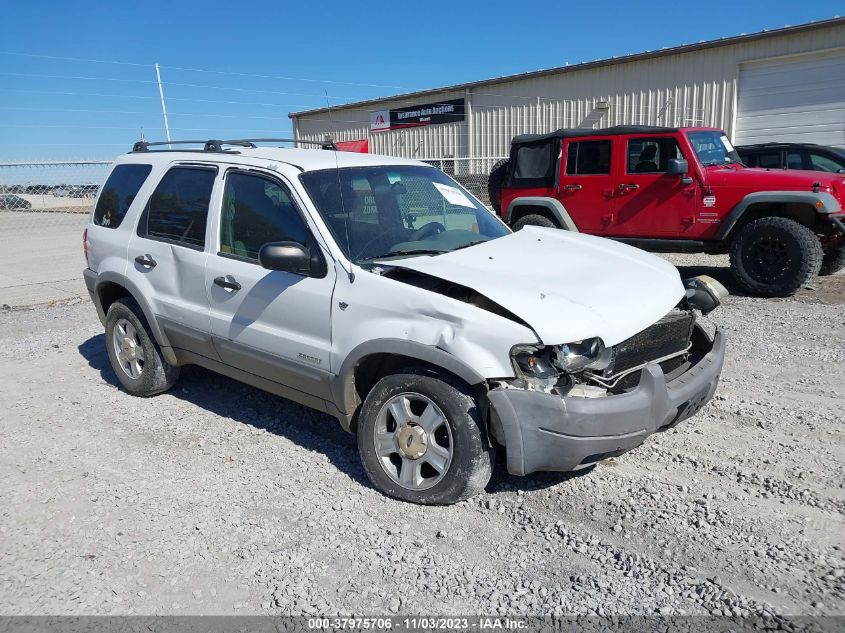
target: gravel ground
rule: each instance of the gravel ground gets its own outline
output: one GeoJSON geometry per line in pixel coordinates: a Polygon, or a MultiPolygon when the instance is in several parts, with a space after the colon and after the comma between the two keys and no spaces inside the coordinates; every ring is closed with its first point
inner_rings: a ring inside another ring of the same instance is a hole
{"type": "MultiPolygon", "coordinates": [[[[135,399],[118,389],[105,352],[102,329],[89,302],[0,313],[0,401],[3,435],[0,451],[0,614],[421,614],[513,613],[530,614],[845,614],[845,439],[843,435],[845,392],[845,275],[839,274],[786,301],[733,296],[712,317],[730,336],[723,382],[714,401],[690,421],[580,476],[509,477],[500,467],[486,492],[457,506],[427,509],[386,499],[368,486],[352,439],[328,417],[196,368],[188,368],[174,391],[151,399],[135,399]]],[[[686,273],[710,272],[725,279],[719,258],[672,256],[686,273]]]]}

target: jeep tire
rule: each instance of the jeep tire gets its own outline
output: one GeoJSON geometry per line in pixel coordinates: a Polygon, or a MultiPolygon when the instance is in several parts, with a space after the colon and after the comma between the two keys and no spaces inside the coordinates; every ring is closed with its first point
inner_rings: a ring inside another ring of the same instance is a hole
{"type": "Polygon", "coordinates": [[[783,217],[764,217],[750,222],[734,237],[730,252],[730,265],[740,284],[749,292],[766,297],[779,297],[791,295],[804,286],[819,273],[823,254],[820,242],[811,229],[791,219],[783,217]]]}
{"type": "Polygon", "coordinates": [[[553,228],[559,228],[557,224],[552,220],[545,216],[537,214],[531,214],[524,216],[518,220],[513,225],[513,230],[518,231],[527,226],[537,226],[553,228]]]}
{"type": "Polygon", "coordinates": [[[501,213],[501,204],[500,193],[506,173],[509,161],[508,159],[502,159],[494,164],[490,172],[487,185],[487,191],[491,206],[497,213],[501,213]]]}
{"type": "Polygon", "coordinates": [[[152,336],[146,318],[136,300],[132,298],[121,298],[112,303],[107,312],[105,327],[106,346],[111,365],[118,379],[127,392],[135,396],[147,397],[167,390],[177,381],[181,368],[169,364],[163,359],[160,348],[152,336]]]}
{"type": "Polygon", "coordinates": [[[483,490],[491,476],[494,460],[494,450],[481,421],[477,403],[468,386],[450,376],[424,368],[408,368],[387,376],[378,381],[366,397],[361,410],[356,430],[359,453],[365,470],[374,487],[388,496],[414,503],[430,505],[452,504],[471,497],[483,490]]]}
{"type": "Polygon", "coordinates": [[[845,245],[825,250],[823,255],[821,267],[819,273],[820,276],[826,276],[834,274],[845,267],[845,245]]]}

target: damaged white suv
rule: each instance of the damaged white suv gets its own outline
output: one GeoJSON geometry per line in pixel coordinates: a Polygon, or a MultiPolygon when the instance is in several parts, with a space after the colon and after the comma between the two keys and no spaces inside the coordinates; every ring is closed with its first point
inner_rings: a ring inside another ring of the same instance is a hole
{"type": "Polygon", "coordinates": [[[494,447],[504,448],[508,471],[519,476],[537,471],[581,469],[639,446],[651,433],[667,429],[698,411],[714,395],[723,360],[724,340],[718,330],[712,338],[696,322],[694,308],[709,310],[719,302],[710,284],[696,279],[685,288],[675,267],[657,257],[610,240],[532,226],[515,234],[466,190],[439,170],[417,161],[320,149],[267,148],[248,141],[210,141],[197,150],[158,150],[143,142],[117,160],[98,197],[84,240],[88,266],[83,275],[106,331],[106,344],[114,371],[128,392],[145,397],[172,387],[182,365],[194,363],[330,414],[356,436],[362,463],[374,487],[391,496],[418,503],[449,504],[482,491],[492,472],[494,447]]]}

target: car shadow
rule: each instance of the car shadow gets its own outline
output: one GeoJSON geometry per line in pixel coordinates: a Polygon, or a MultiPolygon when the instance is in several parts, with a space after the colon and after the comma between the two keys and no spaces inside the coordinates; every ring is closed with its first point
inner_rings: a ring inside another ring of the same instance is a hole
{"type": "Polygon", "coordinates": [[[740,286],[735,276],[729,267],[707,266],[689,266],[683,265],[677,267],[682,279],[693,277],[700,275],[706,275],[715,279],[723,285],[731,295],[744,297],[755,296],[750,294],[740,286]]]}
{"type": "MultiPolygon", "coordinates": [[[[355,437],[341,429],[335,418],[197,366],[183,367],[179,382],[167,394],[218,415],[283,437],[303,448],[324,454],[333,465],[356,482],[369,488],[373,488],[359,460],[355,437]]],[[[572,473],[535,473],[521,478],[507,473],[503,449],[497,452],[495,469],[486,490],[491,493],[519,490],[528,492],[547,489],[590,473],[592,468],[572,473]]],[[[104,334],[99,334],[78,345],[78,352],[108,385],[117,388],[122,388],[110,364],[104,334]]]]}

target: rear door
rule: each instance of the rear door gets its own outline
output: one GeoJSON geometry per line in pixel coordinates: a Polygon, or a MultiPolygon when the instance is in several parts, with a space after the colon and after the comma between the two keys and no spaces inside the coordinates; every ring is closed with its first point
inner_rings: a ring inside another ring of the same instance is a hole
{"type": "Polygon", "coordinates": [[[155,317],[173,347],[187,350],[216,360],[216,355],[211,344],[208,300],[204,284],[208,218],[208,213],[218,174],[217,166],[198,164],[174,164],[163,174],[145,205],[129,245],[127,276],[148,300],[155,317]]]}
{"type": "Polygon", "coordinates": [[[615,137],[591,137],[587,140],[569,140],[564,144],[558,198],[566,209],[580,231],[595,234],[604,234],[613,226],[615,209],[614,188],[614,173],[613,146],[616,141],[615,137]]]}
{"type": "Polygon", "coordinates": [[[684,179],[680,175],[667,173],[669,159],[686,159],[693,165],[692,157],[684,157],[675,138],[671,136],[647,136],[643,137],[620,137],[620,142],[624,144],[624,157],[620,176],[616,188],[617,203],[615,220],[609,234],[615,236],[635,237],[668,236],[684,239],[684,233],[692,230],[695,222],[696,187],[692,178],[684,179]]]}
{"type": "Polygon", "coordinates": [[[322,249],[309,227],[290,186],[279,177],[255,170],[246,171],[234,168],[226,172],[221,207],[213,241],[213,253],[209,256],[205,272],[204,286],[210,300],[210,313],[214,343],[223,362],[236,368],[322,399],[329,399],[328,385],[331,342],[331,301],[335,280],[335,269],[329,265],[327,275],[320,278],[287,272],[266,270],[260,265],[258,257],[260,247],[269,242],[292,241],[305,245],[312,251],[322,249]]]}

